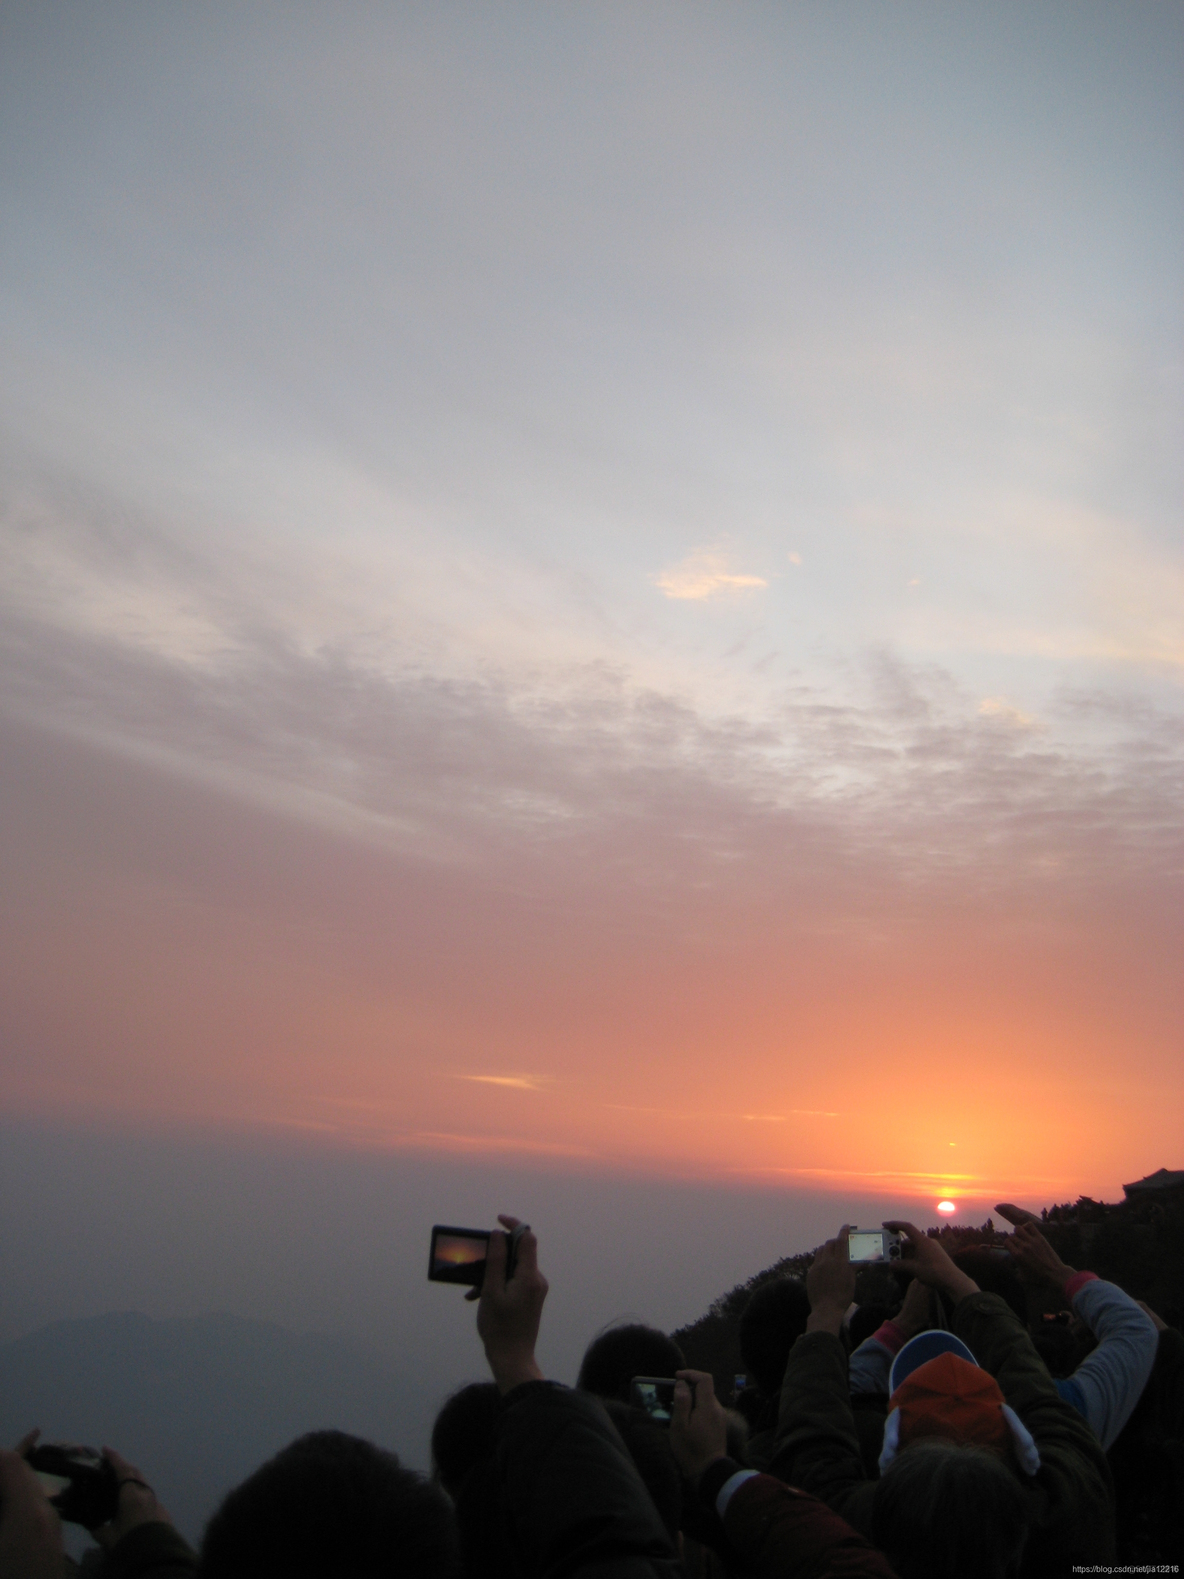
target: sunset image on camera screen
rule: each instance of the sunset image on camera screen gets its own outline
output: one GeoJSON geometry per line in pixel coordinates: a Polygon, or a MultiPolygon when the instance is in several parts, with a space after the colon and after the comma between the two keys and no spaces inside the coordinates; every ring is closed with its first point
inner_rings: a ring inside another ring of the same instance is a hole
{"type": "Polygon", "coordinates": [[[849,1237],[849,1251],[851,1259],[861,1261],[884,1260],[883,1235],[877,1231],[867,1233],[851,1233],[849,1237]]]}
{"type": "Polygon", "coordinates": [[[432,1269],[437,1273],[445,1273],[454,1269],[466,1268],[484,1261],[487,1255],[487,1243],[483,1240],[453,1235],[439,1235],[436,1239],[432,1269]]]}

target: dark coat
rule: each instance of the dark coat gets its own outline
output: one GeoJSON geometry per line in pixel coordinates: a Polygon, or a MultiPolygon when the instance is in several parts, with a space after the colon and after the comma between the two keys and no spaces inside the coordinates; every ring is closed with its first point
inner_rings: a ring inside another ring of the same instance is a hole
{"type": "Polygon", "coordinates": [[[681,1572],[678,1555],[621,1438],[598,1399],[550,1382],[529,1382],[513,1390],[504,1401],[495,1458],[503,1532],[525,1579],[660,1579],[677,1579],[681,1572]]]}
{"type": "MultiPolygon", "coordinates": [[[[895,1579],[894,1571],[883,1554],[821,1501],[766,1474],[756,1474],[737,1488],[728,1502],[722,1523],[723,1543],[719,1548],[740,1562],[741,1570],[755,1579],[895,1579]]],[[[743,1466],[725,1458],[707,1468],[699,1488],[700,1499],[712,1506],[729,1477],[743,1466]]]]}

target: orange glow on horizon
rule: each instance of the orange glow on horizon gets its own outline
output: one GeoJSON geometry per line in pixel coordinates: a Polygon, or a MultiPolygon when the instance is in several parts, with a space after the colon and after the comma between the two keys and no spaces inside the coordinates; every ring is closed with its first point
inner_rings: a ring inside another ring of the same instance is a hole
{"type": "MultiPolygon", "coordinates": [[[[948,1200],[966,1221],[985,1219],[1003,1199],[1036,1208],[1078,1198],[1120,1199],[1123,1183],[1178,1163],[1178,1031],[1163,927],[1141,938],[1137,961],[1127,934],[1055,933],[1039,947],[938,901],[900,932],[836,924],[828,932],[770,922],[756,879],[737,874],[724,925],[716,890],[681,889],[685,903],[643,926],[614,888],[517,901],[511,882],[367,856],[250,818],[219,802],[183,803],[189,823],[161,823],[159,849],[214,852],[165,882],[91,863],[71,844],[73,824],[56,816],[52,767],[17,846],[39,904],[22,910],[7,932],[0,981],[10,1035],[0,1087],[0,1114],[145,1129],[179,1126],[298,1136],[327,1147],[434,1152],[504,1159],[506,1166],[655,1176],[877,1200],[915,1215],[948,1200]],[[246,885],[223,846],[255,848],[265,851],[246,885]],[[1129,990],[1135,969],[1156,975],[1159,997],[1129,990]]],[[[136,808],[135,774],[114,769],[91,785],[86,814],[115,831],[136,808]]]]}

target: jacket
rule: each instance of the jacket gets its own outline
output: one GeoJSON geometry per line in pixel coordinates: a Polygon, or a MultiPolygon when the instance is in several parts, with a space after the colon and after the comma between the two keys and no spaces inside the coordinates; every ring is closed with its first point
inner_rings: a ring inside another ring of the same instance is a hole
{"type": "Polygon", "coordinates": [[[766,1474],[748,1473],[736,1462],[725,1457],[710,1465],[699,1483],[699,1499],[722,1525],[723,1541],[716,1546],[738,1561],[744,1572],[756,1579],[894,1579],[894,1571],[885,1556],[821,1501],[766,1474]]]}
{"type": "Polygon", "coordinates": [[[679,1579],[679,1557],[620,1437],[598,1399],[549,1381],[523,1383],[504,1398],[495,1458],[504,1535],[525,1579],[679,1579]]]}

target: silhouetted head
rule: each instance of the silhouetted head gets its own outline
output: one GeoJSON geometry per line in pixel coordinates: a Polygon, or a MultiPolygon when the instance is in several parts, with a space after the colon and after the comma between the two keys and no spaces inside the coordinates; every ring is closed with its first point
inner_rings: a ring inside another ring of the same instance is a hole
{"type": "Polygon", "coordinates": [[[852,1350],[856,1349],[868,1338],[872,1336],[893,1313],[888,1305],[881,1303],[868,1303],[858,1307],[851,1319],[848,1330],[852,1350]]]}
{"type": "Polygon", "coordinates": [[[610,1328],[597,1336],[585,1352],[577,1381],[578,1389],[606,1399],[613,1398],[629,1403],[630,1383],[634,1376],[672,1377],[678,1369],[685,1368],[685,1359],[677,1343],[665,1333],[643,1324],[630,1324],[610,1328]]]}
{"type": "Polygon", "coordinates": [[[1052,1377],[1063,1378],[1071,1376],[1084,1357],[1078,1340],[1068,1325],[1057,1321],[1041,1321],[1031,1332],[1033,1344],[1052,1377]]]}
{"type": "Polygon", "coordinates": [[[603,1405],[622,1438],[637,1470],[669,1534],[677,1541],[683,1502],[682,1479],[671,1449],[668,1430],[654,1424],[645,1412],[609,1398],[603,1405]]]}
{"type": "Polygon", "coordinates": [[[1026,1324],[1028,1319],[1028,1297],[1014,1262],[1006,1251],[1000,1254],[992,1248],[971,1246],[952,1255],[953,1262],[977,1283],[981,1291],[1002,1297],[1019,1319],[1026,1324]]]}
{"type": "Polygon", "coordinates": [[[501,1395],[495,1383],[471,1383],[454,1392],[443,1405],[434,1423],[431,1440],[431,1454],[434,1473],[440,1484],[454,1499],[460,1486],[474,1465],[493,1456],[496,1444],[501,1395]]]}
{"type": "Polygon", "coordinates": [[[931,1438],[910,1445],[891,1462],[875,1490],[872,1537],[902,1579],[1013,1579],[1019,1570],[1028,1529],[1028,1499],[1017,1475],[1004,1458],[986,1448],[931,1438]]]}
{"type": "Polygon", "coordinates": [[[739,1346],[748,1377],[765,1395],[777,1394],[780,1390],[790,1350],[798,1337],[805,1331],[811,1308],[804,1284],[798,1279],[779,1278],[756,1289],[746,1304],[739,1321],[739,1346]]]}
{"type": "Polygon", "coordinates": [[[202,1579],[431,1579],[459,1574],[458,1544],[452,1512],[443,1493],[370,1442],[336,1431],[321,1431],[297,1439],[229,1493],[206,1527],[199,1568],[202,1579]]]}

